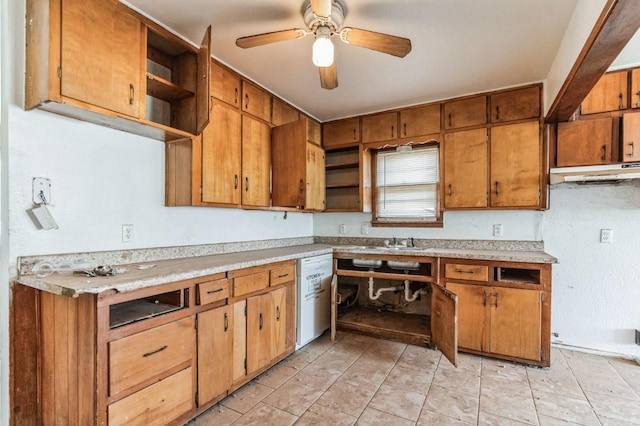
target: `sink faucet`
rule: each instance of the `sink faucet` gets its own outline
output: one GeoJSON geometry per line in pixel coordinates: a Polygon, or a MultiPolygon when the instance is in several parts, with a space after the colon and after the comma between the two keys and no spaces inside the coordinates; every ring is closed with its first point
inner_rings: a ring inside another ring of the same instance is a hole
{"type": "Polygon", "coordinates": [[[410,237],[410,246],[412,247],[416,247],[415,244],[415,242],[414,237],[410,237]]]}
{"type": "Polygon", "coordinates": [[[393,246],[397,245],[397,240],[394,234],[393,239],[393,246]]]}

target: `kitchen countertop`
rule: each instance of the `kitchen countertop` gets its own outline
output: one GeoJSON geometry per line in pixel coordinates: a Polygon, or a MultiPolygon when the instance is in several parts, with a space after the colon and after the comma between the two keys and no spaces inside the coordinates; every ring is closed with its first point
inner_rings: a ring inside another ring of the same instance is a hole
{"type": "Polygon", "coordinates": [[[125,265],[111,265],[118,268],[126,268],[125,272],[113,276],[101,277],[87,277],[79,274],[67,275],[56,273],[39,279],[35,274],[26,274],[18,276],[18,282],[51,293],[74,297],[87,293],[96,294],[111,290],[122,292],[130,291],[152,286],[210,275],[218,273],[277,262],[333,253],[340,254],[384,254],[456,258],[518,262],[543,263],[556,263],[558,259],[541,251],[488,250],[456,248],[423,248],[413,249],[405,248],[401,250],[377,247],[373,248],[353,245],[341,246],[334,246],[322,244],[307,244],[285,247],[229,253],[146,262],[141,262],[125,265]]]}

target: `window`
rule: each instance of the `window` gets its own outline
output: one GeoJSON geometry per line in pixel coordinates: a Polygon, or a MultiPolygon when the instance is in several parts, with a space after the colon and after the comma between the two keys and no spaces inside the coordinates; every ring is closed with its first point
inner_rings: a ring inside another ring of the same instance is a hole
{"type": "Polygon", "coordinates": [[[415,148],[409,152],[387,151],[379,151],[376,155],[375,202],[374,223],[381,224],[411,224],[420,226],[441,225],[439,210],[438,184],[439,180],[439,159],[438,146],[431,145],[426,147],[415,148]]]}

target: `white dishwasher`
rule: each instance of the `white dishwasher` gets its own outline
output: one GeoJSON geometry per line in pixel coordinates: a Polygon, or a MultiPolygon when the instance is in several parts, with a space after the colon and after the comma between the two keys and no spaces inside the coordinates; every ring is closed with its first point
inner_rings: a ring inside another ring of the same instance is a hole
{"type": "Polygon", "coordinates": [[[330,301],[333,259],[332,254],[328,254],[299,259],[297,263],[297,299],[296,310],[297,328],[296,351],[319,336],[330,327],[330,301]]]}

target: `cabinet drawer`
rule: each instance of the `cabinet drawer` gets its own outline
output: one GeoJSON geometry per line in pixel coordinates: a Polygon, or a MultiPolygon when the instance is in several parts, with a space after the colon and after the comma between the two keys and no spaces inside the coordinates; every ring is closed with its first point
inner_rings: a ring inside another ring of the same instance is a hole
{"type": "Polygon", "coordinates": [[[233,287],[233,295],[237,297],[241,295],[250,293],[259,290],[267,288],[269,285],[269,272],[267,271],[262,272],[234,278],[233,287]]]}
{"type": "Polygon", "coordinates": [[[109,394],[114,395],[135,385],[161,375],[166,371],[172,368],[192,359],[195,344],[194,323],[193,318],[189,317],[129,336],[109,343],[109,394]]]}
{"type": "Polygon", "coordinates": [[[193,369],[189,367],[140,391],[112,404],[108,408],[108,425],[165,425],[189,411],[193,408],[193,369]]]}
{"type": "Polygon", "coordinates": [[[274,286],[295,280],[295,265],[285,267],[276,269],[270,271],[270,286],[274,286]]]}
{"type": "Polygon", "coordinates": [[[445,271],[445,278],[475,281],[488,281],[488,266],[482,265],[454,264],[446,264],[445,271]]]}
{"type": "Polygon", "coordinates": [[[221,279],[219,280],[210,281],[198,284],[197,298],[198,297],[197,303],[201,305],[225,299],[229,297],[229,279],[221,279]]]}

